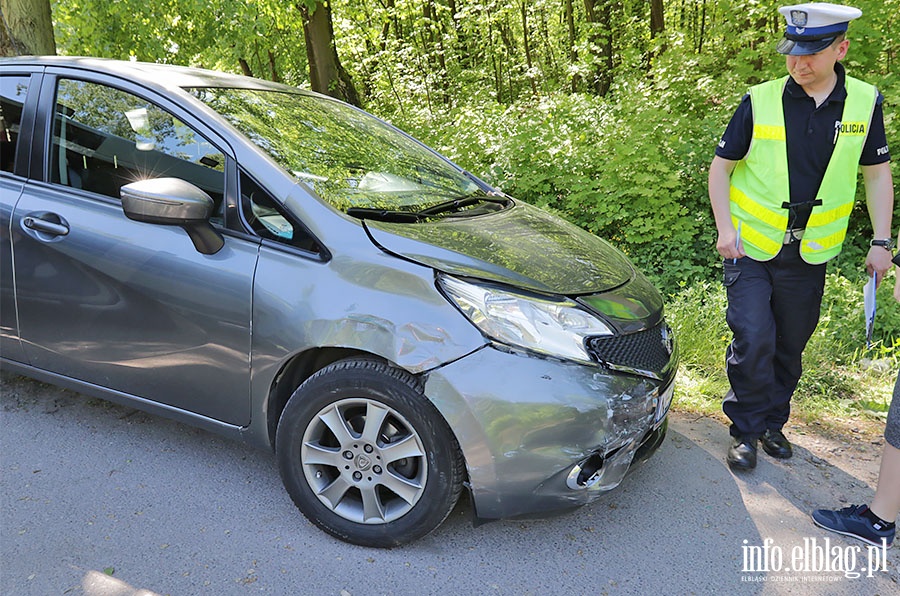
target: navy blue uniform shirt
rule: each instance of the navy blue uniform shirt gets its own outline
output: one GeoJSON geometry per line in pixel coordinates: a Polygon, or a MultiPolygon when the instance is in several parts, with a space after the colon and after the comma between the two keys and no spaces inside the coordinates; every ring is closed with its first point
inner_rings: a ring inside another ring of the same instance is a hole
{"type": "MultiPolygon", "coordinates": [[[[817,108],[814,101],[790,76],[783,95],[790,194],[790,203],[803,203],[815,199],[833,150],[835,141],[835,123],[841,121],[846,97],[845,80],[845,71],[841,63],[836,63],[835,69],[838,79],[834,89],[825,101],[817,108]]],[[[749,150],[753,129],[753,121],[750,97],[747,93],[735,112],[716,150],[716,155],[725,159],[737,161],[743,159],[749,150]]],[[[883,97],[879,92],[869,131],[860,160],[860,165],[876,165],[890,160],[883,119],[883,97]]],[[[810,208],[797,209],[797,220],[789,222],[789,227],[798,228],[805,227],[810,208]]]]}

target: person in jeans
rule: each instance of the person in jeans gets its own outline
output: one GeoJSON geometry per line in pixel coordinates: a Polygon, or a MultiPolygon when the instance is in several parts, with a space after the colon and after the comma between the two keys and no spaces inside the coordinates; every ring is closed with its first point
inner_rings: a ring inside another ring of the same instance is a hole
{"type": "MultiPolygon", "coordinates": [[[[885,441],[875,496],[869,505],[854,505],[838,510],[830,510],[820,509],[813,511],[812,516],[816,525],[832,531],[859,539],[869,544],[890,547],[896,534],[895,522],[900,511],[900,373],[898,373],[889,410],[884,435],[885,441]]],[[[900,253],[892,260],[897,265],[894,298],[900,303],[900,253]]]]}

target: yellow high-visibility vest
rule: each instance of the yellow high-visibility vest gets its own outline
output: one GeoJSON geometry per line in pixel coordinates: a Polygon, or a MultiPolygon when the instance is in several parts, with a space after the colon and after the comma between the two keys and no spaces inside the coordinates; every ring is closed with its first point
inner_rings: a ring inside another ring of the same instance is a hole
{"type": "MultiPolygon", "coordinates": [[[[736,166],[731,177],[730,202],[732,219],[736,227],[740,221],[741,238],[745,251],[753,260],[764,261],[773,258],[781,250],[788,223],[789,210],[781,206],[790,200],[788,165],[782,97],[788,76],[751,87],[750,93],[754,124],[753,134],[749,152],[736,166]]],[[[847,76],[845,83],[847,95],[832,154],[816,197],[822,203],[813,208],[801,241],[800,253],[805,261],[812,264],[823,263],[840,253],[855,199],[859,161],[870,125],[877,97],[876,87],[847,76]]]]}

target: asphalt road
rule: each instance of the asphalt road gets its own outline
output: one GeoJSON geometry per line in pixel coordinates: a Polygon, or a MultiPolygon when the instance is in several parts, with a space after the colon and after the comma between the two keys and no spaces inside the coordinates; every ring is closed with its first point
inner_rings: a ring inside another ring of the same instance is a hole
{"type": "Polygon", "coordinates": [[[826,533],[812,525],[807,513],[814,507],[870,500],[876,477],[880,444],[865,439],[829,440],[811,431],[789,433],[796,444],[795,458],[783,463],[762,455],[756,472],[736,478],[723,463],[728,433],[720,421],[674,414],[665,444],[651,460],[600,501],[576,511],[545,520],[506,520],[473,528],[469,503],[463,500],[441,528],[415,544],[387,551],[351,546],[328,537],[305,520],[282,489],[273,454],[176,423],[3,373],[0,377],[0,593],[7,595],[71,595],[106,596],[290,594],[343,596],[449,594],[471,595],[634,594],[897,594],[900,590],[900,548],[870,554],[859,542],[826,533]],[[877,563],[888,570],[868,571],[877,563]]]}

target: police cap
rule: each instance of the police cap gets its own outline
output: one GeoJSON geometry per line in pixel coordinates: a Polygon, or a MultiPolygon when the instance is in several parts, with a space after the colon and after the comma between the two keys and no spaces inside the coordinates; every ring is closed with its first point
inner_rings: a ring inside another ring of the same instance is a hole
{"type": "Polygon", "coordinates": [[[827,48],[841,34],[847,31],[850,20],[858,18],[862,15],[862,11],[852,7],[827,3],[814,2],[782,7],[778,9],[787,21],[787,27],[783,38],[775,48],[779,53],[791,55],[808,55],[817,53],[827,48]]]}

